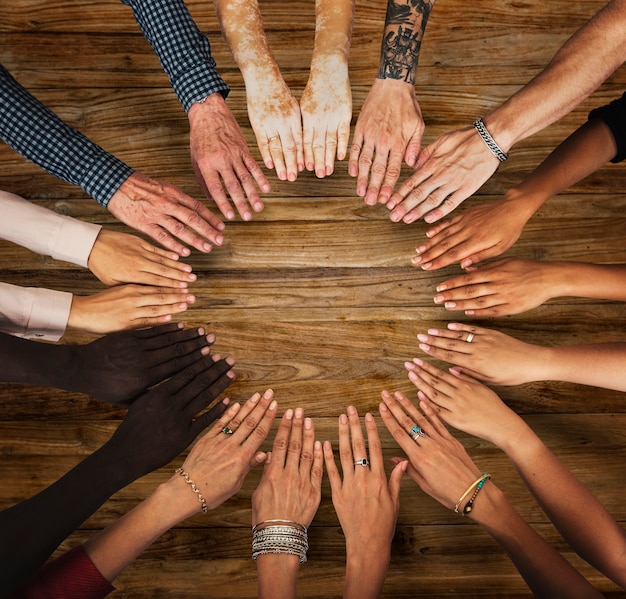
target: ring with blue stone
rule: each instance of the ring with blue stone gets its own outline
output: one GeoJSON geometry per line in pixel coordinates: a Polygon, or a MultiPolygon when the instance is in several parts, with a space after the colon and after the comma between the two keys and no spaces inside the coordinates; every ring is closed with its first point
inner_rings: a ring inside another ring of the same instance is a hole
{"type": "Polygon", "coordinates": [[[416,425],[411,429],[410,437],[411,435],[412,440],[417,441],[418,439],[426,436],[426,434],[421,428],[416,425]]]}
{"type": "Polygon", "coordinates": [[[354,464],[355,466],[360,465],[364,467],[368,466],[369,463],[366,457],[363,458],[358,460],[354,462],[354,464]]]}

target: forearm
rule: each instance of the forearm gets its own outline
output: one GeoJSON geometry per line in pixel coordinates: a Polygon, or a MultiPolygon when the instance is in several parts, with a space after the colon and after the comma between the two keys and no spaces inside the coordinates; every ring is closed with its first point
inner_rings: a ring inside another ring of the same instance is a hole
{"type": "Polygon", "coordinates": [[[550,599],[587,599],[601,596],[557,551],[546,543],[520,516],[511,505],[501,491],[492,482],[487,482],[476,499],[471,517],[495,539],[508,555],[536,597],[550,599]]]}
{"type": "Polygon", "coordinates": [[[387,10],[382,40],[379,67],[377,78],[382,79],[395,79],[414,85],[422,41],[430,12],[437,0],[427,0],[419,3],[415,3],[408,0],[388,0],[387,10]]]}
{"type": "Polygon", "coordinates": [[[248,93],[251,93],[250,86],[265,83],[264,79],[271,81],[282,77],[275,59],[269,47],[263,25],[260,9],[257,0],[213,0],[223,34],[244,79],[248,93]]]}
{"type": "Polygon", "coordinates": [[[257,557],[258,599],[294,599],[297,595],[297,582],[299,567],[299,557],[296,555],[282,554],[264,554],[257,557]]]}
{"type": "Polygon", "coordinates": [[[31,95],[0,64],[0,135],[4,141],[18,153],[53,175],[71,184],[78,185],[105,207],[112,196],[126,179],[133,173],[133,169],[110,154],[68,125],[31,95]]]}
{"type": "Polygon", "coordinates": [[[626,18],[626,0],[613,0],[567,41],[543,71],[502,105],[484,119],[489,131],[503,150],[508,151],[514,144],[551,124],[566,114],[587,97],[612,73],[626,60],[626,39],[623,35],[623,29],[626,18]]]}
{"type": "Polygon", "coordinates": [[[345,583],[344,581],[344,599],[377,599],[381,594],[390,559],[390,547],[380,550],[375,550],[370,545],[353,551],[347,550],[345,583]]]}
{"type": "Polygon", "coordinates": [[[577,553],[596,568],[622,586],[626,586],[626,534],[601,504],[587,489],[556,457],[529,428],[525,437],[516,439],[515,443],[508,443],[502,447],[541,507],[565,539],[577,553]]]}
{"type": "Polygon", "coordinates": [[[77,351],[80,346],[64,345],[55,345],[26,340],[12,335],[0,333],[0,381],[7,382],[40,385],[62,389],[73,390],[70,381],[73,370],[76,366],[77,351]]]}
{"type": "Polygon", "coordinates": [[[349,57],[354,11],[354,0],[316,0],[316,21],[315,40],[311,65],[311,72],[320,67],[319,62],[329,57],[336,56],[347,63],[349,57]]]}
{"type": "Polygon", "coordinates": [[[85,550],[96,567],[109,582],[113,582],[123,569],[165,532],[180,522],[198,511],[199,502],[191,491],[184,488],[186,484],[180,476],[176,475],[167,483],[160,485],[153,494],[121,518],[87,541],[84,545],[85,550]],[[184,487],[176,489],[176,485],[184,487]]]}
{"type": "Polygon", "coordinates": [[[65,538],[75,530],[113,494],[137,478],[137,474],[131,465],[124,465],[110,441],[80,463],[59,480],[30,499],[0,513],[0,529],[2,533],[0,544],[0,589],[14,589],[39,568],[65,538]]]}
{"type": "Polygon", "coordinates": [[[212,93],[219,93],[225,98],[230,89],[217,72],[215,62],[211,55],[211,48],[207,37],[199,31],[183,0],[170,0],[156,3],[149,0],[122,0],[123,3],[129,5],[144,36],[156,53],[183,108],[188,111],[192,104],[201,100],[212,93]]]}
{"type": "Polygon", "coordinates": [[[615,140],[609,128],[602,120],[592,119],[578,129],[557,147],[515,190],[520,195],[527,196],[534,207],[535,212],[544,201],[573,185],[606,164],[615,156],[617,149],[615,140]]]}

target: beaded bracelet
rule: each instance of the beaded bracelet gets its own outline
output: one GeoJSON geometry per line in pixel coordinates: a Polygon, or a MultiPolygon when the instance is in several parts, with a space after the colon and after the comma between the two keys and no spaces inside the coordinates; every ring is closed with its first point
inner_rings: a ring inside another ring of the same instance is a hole
{"type": "Polygon", "coordinates": [[[492,153],[501,162],[508,160],[509,155],[503,151],[495,141],[487,129],[482,118],[478,118],[473,123],[473,125],[488,148],[492,153]]]}
{"type": "Polygon", "coordinates": [[[463,501],[482,480],[490,475],[486,472],[485,472],[474,481],[462,495],[455,505],[454,512],[458,514],[460,513],[459,508],[463,501]]]}
{"type": "Polygon", "coordinates": [[[200,491],[195,484],[190,478],[187,472],[186,472],[181,468],[175,469],[175,473],[179,474],[184,477],[185,481],[190,485],[193,491],[197,496],[201,504],[202,508],[201,508],[203,513],[208,513],[208,507],[206,501],[202,495],[200,491]]]}
{"type": "Polygon", "coordinates": [[[485,482],[491,478],[490,474],[485,473],[477,485],[472,496],[468,502],[464,507],[461,515],[464,516],[468,514],[472,511],[474,502],[478,494],[482,488],[485,482]]]}

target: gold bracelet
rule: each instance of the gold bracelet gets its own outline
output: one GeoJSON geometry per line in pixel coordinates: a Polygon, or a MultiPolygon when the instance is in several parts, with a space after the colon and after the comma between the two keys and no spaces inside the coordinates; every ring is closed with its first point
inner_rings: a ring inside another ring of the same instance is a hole
{"type": "Polygon", "coordinates": [[[200,491],[195,484],[190,478],[187,472],[186,472],[181,468],[175,469],[175,473],[179,474],[184,477],[185,481],[190,485],[193,491],[197,496],[201,504],[202,508],[201,508],[203,513],[208,513],[208,507],[206,501],[202,495],[200,491]]]}
{"type": "Polygon", "coordinates": [[[476,487],[487,474],[488,473],[484,473],[479,477],[478,477],[462,495],[455,505],[454,512],[458,514],[460,513],[459,508],[464,499],[468,496],[471,491],[476,487]]]}
{"type": "Polygon", "coordinates": [[[483,486],[485,482],[491,478],[491,477],[488,473],[484,473],[477,485],[475,489],[473,494],[468,502],[463,509],[461,515],[464,516],[471,513],[473,509],[473,505],[475,500],[483,486]]]}

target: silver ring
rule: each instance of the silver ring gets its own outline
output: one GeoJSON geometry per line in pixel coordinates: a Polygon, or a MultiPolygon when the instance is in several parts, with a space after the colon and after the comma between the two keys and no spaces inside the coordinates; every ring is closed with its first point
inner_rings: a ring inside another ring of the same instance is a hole
{"type": "Polygon", "coordinates": [[[269,138],[268,139],[268,145],[271,144],[274,140],[279,139],[280,139],[280,136],[278,135],[276,135],[269,138]]]}
{"type": "Polygon", "coordinates": [[[475,334],[470,332],[467,337],[466,342],[471,343],[472,343],[473,340],[475,335],[473,335],[475,334]]]}
{"type": "Polygon", "coordinates": [[[233,434],[234,431],[229,427],[227,426],[220,431],[223,433],[229,435],[233,434]]]}
{"type": "Polygon", "coordinates": [[[363,458],[354,462],[354,464],[355,466],[360,465],[364,467],[368,466],[369,463],[366,457],[363,458]]]}
{"type": "Polygon", "coordinates": [[[426,434],[421,428],[416,425],[411,429],[411,433],[410,433],[412,440],[416,441],[420,438],[422,438],[426,436],[426,434]]]}

